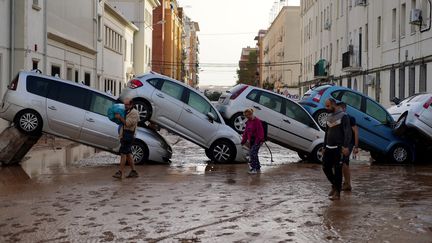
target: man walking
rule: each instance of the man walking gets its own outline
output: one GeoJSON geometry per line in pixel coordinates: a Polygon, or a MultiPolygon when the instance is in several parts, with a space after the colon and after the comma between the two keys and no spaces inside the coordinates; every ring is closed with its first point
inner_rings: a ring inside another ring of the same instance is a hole
{"type": "MultiPolygon", "coordinates": [[[[352,190],[351,181],[350,166],[349,168],[350,159],[350,155],[346,156],[343,156],[343,165],[342,169],[343,175],[343,182],[342,191],[350,191],[352,190]]],[[[359,154],[358,153],[359,139],[358,129],[357,125],[356,120],[353,116],[348,115],[350,120],[350,123],[352,131],[352,136],[350,145],[349,150],[350,148],[350,154],[352,153],[355,155],[359,154]]],[[[342,111],[346,113],[346,103],[342,102],[341,101],[338,105],[342,110],[342,111]]]]}
{"type": "Polygon", "coordinates": [[[120,130],[120,136],[119,134],[121,144],[119,152],[121,156],[120,165],[120,170],[113,175],[114,178],[122,179],[123,177],[126,163],[128,162],[132,169],[127,178],[131,178],[138,177],[138,174],[135,169],[134,159],[133,159],[131,147],[133,142],[135,138],[135,133],[139,119],[139,114],[137,110],[133,106],[133,102],[127,98],[124,102],[126,113],[126,117],[124,118],[119,114],[114,115],[123,124],[120,130]]]}
{"type": "Polygon", "coordinates": [[[323,171],[332,185],[332,189],[329,194],[330,200],[339,200],[342,184],[342,156],[349,156],[349,146],[351,142],[352,133],[349,118],[337,105],[336,100],[331,98],[325,101],[326,108],[330,114],[327,119],[327,127],[325,135],[324,144],[325,150],[323,160],[323,171]]]}

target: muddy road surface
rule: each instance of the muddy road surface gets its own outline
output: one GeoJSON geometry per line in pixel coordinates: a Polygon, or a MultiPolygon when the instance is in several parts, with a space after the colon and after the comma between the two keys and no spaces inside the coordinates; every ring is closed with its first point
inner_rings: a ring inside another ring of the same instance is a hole
{"type": "Polygon", "coordinates": [[[92,154],[91,149],[79,146],[73,150],[51,149],[32,151],[29,159],[20,166],[0,168],[0,242],[414,242],[432,242],[432,165],[401,166],[383,165],[371,165],[366,156],[352,163],[353,191],[344,193],[340,201],[332,202],[326,197],[330,187],[319,165],[300,162],[296,154],[286,149],[270,144],[274,154],[274,163],[270,162],[269,153],[263,147],[261,159],[263,164],[262,175],[249,175],[245,164],[220,165],[208,164],[203,152],[195,146],[180,139],[172,138],[175,152],[172,165],[146,165],[138,167],[140,178],[119,180],[110,177],[117,169],[118,157],[106,153],[92,154]]]}

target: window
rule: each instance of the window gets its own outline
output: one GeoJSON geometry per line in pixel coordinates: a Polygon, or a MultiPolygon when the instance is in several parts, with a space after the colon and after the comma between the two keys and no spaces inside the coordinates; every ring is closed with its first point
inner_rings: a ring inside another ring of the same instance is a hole
{"type": "Polygon", "coordinates": [[[79,71],[77,70],[75,70],[75,82],[78,83],[79,81],[79,71]]]}
{"type": "Polygon", "coordinates": [[[375,90],[375,100],[378,102],[380,102],[381,94],[381,85],[380,72],[378,72],[376,73],[375,90]]]}
{"type": "Polygon", "coordinates": [[[345,92],[344,92],[341,98],[341,101],[345,102],[348,105],[356,109],[360,110],[361,108],[362,97],[361,96],[357,94],[352,92],[347,91],[345,92]]]}
{"type": "Polygon", "coordinates": [[[164,93],[176,99],[181,100],[183,93],[184,88],[180,85],[174,83],[170,81],[167,81],[165,80],[162,85],[161,90],[164,93]]]}
{"type": "MultiPolygon", "coordinates": [[[[411,10],[416,9],[416,0],[411,0],[411,10]]],[[[416,25],[412,24],[411,25],[411,34],[415,34],[416,30],[416,25]]]]}
{"type": "Polygon", "coordinates": [[[72,81],[73,79],[73,68],[71,67],[67,67],[67,72],[66,77],[67,75],[66,79],[72,81]]]}
{"type": "Polygon", "coordinates": [[[387,114],[386,110],[373,101],[369,99],[367,99],[366,102],[366,114],[367,114],[372,117],[378,121],[382,124],[387,124],[387,114]]]}
{"type": "Polygon", "coordinates": [[[190,91],[189,94],[189,96],[187,104],[193,108],[197,111],[205,115],[211,111],[211,106],[204,98],[192,91],[190,91]]]}
{"type": "Polygon", "coordinates": [[[339,97],[342,91],[336,91],[332,93],[331,96],[336,99],[339,99],[339,97]]]}
{"type": "Polygon", "coordinates": [[[48,93],[48,88],[50,81],[47,79],[34,76],[28,76],[26,80],[26,87],[27,91],[31,93],[39,96],[46,97],[48,93]]]}
{"type": "Polygon", "coordinates": [[[105,39],[104,46],[109,49],[118,53],[123,54],[124,54],[123,45],[123,36],[116,32],[114,30],[107,26],[105,26],[105,39]]]}
{"type": "Polygon", "coordinates": [[[90,86],[91,82],[91,74],[87,72],[85,72],[84,79],[84,84],[88,86],[90,86]]]}
{"type": "Polygon", "coordinates": [[[32,70],[37,70],[38,69],[38,65],[39,61],[37,60],[32,60],[32,70]]]}
{"type": "Polygon", "coordinates": [[[115,103],[115,101],[107,97],[100,94],[94,93],[93,92],[90,104],[90,111],[101,115],[103,116],[107,116],[107,112],[110,107],[115,103]]]}
{"type": "Polygon", "coordinates": [[[396,41],[396,25],[397,27],[396,18],[396,8],[393,8],[392,11],[392,32],[391,30],[392,36],[392,41],[396,41]]]}
{"type": "Polygon", "coordinates": [[[300,106],[289,100],[285,100],[285,110],[282,114],[303,124],[311,127],[316,128],[315,124],[311,118],[306,111],[303,110],[300,106]]]}
{"type": "Polygon", "coordinates": [[[160,89],[160,85],[162,84],[163,80],[157,79],[149,79],[151,80],[146,81],[154,87],[158,89],[160,89]]]}
{"type": "Polygon", "coordinates": [[[56,74],[59,78],[61,74],[60,71],[60,67],[58,66],[52,65],[51,68],[51,76],[54,76],[55,78],[56,74]]]}
{"type": "Polygon", "coordinates": [[[278,96],[264,92],[262,93],[261,94],[258,103],[266,107],[279,113],[281,113],[282,103],[282,98],[278,96]]]}
{"type": "Polygon", "coordinates": [[[381,33],[382,30],[380,29],[382,28],[381,17],[378,17],[377,20],[377,46],[380,46],[382,41],[381,38],[382,38],[381,33]]]}
{"type": "Polygon", "coordinates": [[[424,64],[420,65],[420,69],[419,86],[419,92],[426,92],[427,88],[427,64],[424,64]]]}
{"type": "Polygon", "coordinates": [[[399,97],[397,98],[401,99],[404,99],[405,97],[405,67],[403,67],[399,69],[399,97]]]}
{"type": "Polygon", "coordinates": [[[392,69],[390,72],[390,101],[396,96],[395,85],[396,85],[395,82],[395,69],[392,69]]]}
{"type": "Polygon", "coordinates": [[[406,25],[407,21],[406,14],[406,5],[404,2],[401,6],[400,19],[400,36],[403,37],[406,35],[406,25]]]}
{"type": "Polygon", "coordinates": [[[409,96],[414,95],[415,93],[415,66],[409,68],[409,96]]]}
{"type": "Polygon", "coordinates": [[[347,80],[347,88],[351,89],[352,87],[352,80],[353,79],[349,78],[347,80]]]}
{"type": "Polygon", "coordinates": [[[39,11],[41,9],[39,4],[39,0],[33,0],[32,3],[32,8],[35,10],[39,11]]]}
{"type": "Polygon", "coordinates": [[[88,97],[88,90],[72,85],[67,84],[60,82],[56,82],[54,86],[51,87],[49,91],[48,98],[52,99],[65,104],[73,106],[78,108],[85,109],[86,100],[85,97],[88,97]]]}
{"type": "Polygon", "coordinates": [[[339,40],[337,40],[336,45],[336,64],[339,60],[339,40]]]}
{"type": "Polygon", "coordinates": [[[98,41],[102,41],[102,16],[98,15],[97,20],[97,27],[98,41]]]}
{"type": "Polygon", "coordinates": [[[365,24],[365,52],[368,52],[369,46],[369,31],[368,24],[365,24]]]}
{"type": "Polygon", "coordinates": [[[246,98],[250,100],[255,101],[258,95],[258,90],[252,90],[247,96],[246,98]]]}

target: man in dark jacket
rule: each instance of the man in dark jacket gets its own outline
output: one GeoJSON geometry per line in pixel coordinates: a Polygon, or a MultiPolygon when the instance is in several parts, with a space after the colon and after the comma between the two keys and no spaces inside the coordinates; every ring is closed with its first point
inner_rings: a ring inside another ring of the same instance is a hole
{"type": "Polygon", "coordinates": [[[351,142],[352,132],[349,118],[346,113],[337,106],[336,100],[331,98],[326,101],[326,108],[330,114],[327,118],[327,127],[324,140],[324,146],[325,148],[323,160],[323,171],[332,185],[332,189],[329,194],[330,200],[339,200],[342,187],[342,166],[343,162],[342,159],[343,155],[349,156],[349,147],[351,142]]]}

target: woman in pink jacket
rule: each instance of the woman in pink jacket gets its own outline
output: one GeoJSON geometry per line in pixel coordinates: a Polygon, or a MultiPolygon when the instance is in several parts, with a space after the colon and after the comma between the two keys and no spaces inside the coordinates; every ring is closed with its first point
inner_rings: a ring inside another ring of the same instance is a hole
{"type": "Polygon", "coordinates": [[[247,119],[246,126],[242,139],[242,144],[250,148],[249,154],[250,160],[250,169],[249,173],[254,174],[258,173],[261,168],[258,155],[259,150],[261,146],[264,141],[264,129],[262,123],[260,119],[254,116],[254,112],[253,109],[245,109],[244,114],[247,119]]]}

